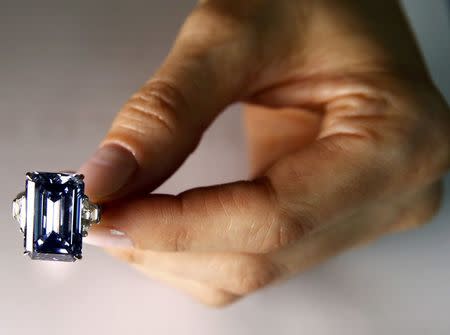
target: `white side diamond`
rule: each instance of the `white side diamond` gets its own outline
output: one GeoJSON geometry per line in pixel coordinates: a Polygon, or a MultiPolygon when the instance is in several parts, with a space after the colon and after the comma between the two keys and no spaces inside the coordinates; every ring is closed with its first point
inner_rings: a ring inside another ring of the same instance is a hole
{"type": "Polygon", "coordinates": [[[13,204],[12,211],[12,215],[16,222],[19,223],[21,231],[24,232],[25,228],[26,220],[26,198],[25,193],[21,193],[14,199],[13,204]]]}
{"type": "Polygon", "coordinates": [[[81,211],[82,218],[83,236],[87,236],[88,232],[89,229],[91,225],[99,223],[101,216],[100,206],[96,204],[90,202],[87,197],[85,197],[82,202],[82,213],[81,211]]]}

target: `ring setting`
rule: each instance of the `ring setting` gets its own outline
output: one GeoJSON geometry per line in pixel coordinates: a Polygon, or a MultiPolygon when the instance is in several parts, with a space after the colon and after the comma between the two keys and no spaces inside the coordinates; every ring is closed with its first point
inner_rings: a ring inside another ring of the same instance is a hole
{"type": "Polygon", "coordinates": [[[74,173],[30,172],[26,174],[25,191],[18,194],[12,205],[12,214],[24,236],[24,253],[34,260],[61,261],[72,262],[82,258],[82,239],[86,236],[91,225],[99,223],[101,218],[101,209],[99,205],[90,202],[84,191],[83,175],[74,173]]]}

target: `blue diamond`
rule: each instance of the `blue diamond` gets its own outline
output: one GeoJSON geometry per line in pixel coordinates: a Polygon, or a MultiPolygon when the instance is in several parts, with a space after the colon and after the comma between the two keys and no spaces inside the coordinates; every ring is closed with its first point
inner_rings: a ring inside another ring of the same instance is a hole
{"type": "Polygon", "coordinates": [[[26,214],[25,237],[25,251],[32,259],[62,261],[74,261],[82,256],[82,235],[81,212],[84,195],[84,184],[79,175],[63,173],[33,172],[27,174],[26,189],[26,214]]]}

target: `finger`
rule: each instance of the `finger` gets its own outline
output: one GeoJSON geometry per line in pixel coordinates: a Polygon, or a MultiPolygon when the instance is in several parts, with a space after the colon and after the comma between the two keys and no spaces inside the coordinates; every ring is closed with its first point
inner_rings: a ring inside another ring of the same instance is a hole
{"type": "Polygon", "coordinates": [[[80,172],[85,175],[87,193],[95,200],[110,200],[132,192],[149,192],[169,176],[186,158],[194,149],[199,141],[202,133],[220,111],[242,94],[242,87],[248,71],[252,70],[250,62],[250,52],[239,30],[228,24],[217,14],[215,19],[213,11],[206,13],[201,6],[185,23],[172,50],[159,70],[121,109],[97,152],[81,167],[80,172]]]}
{"type": "Polygon", "coordinates": [[[420,192],[412,195],[406,199],[392,200],[387,199],[382,203],[344,219],[338,224],[330,226],[306,237],[301,241],[274,253],[263,255],[227,253],[177,253],[157,252],[132,249],[124,251],[121,258],[142,269],[146,269],[203,283],[209,287],[219,288],[239,296],[245,295],[268,285],[277,280],[308,269],[352,247],[359,246],[365,244],[386,233],[417,227],[428,221],[438,208],[441,195],[441,184],[437,183],[420,192]]]}
{"type": "Polygon", "coordinates": [[[106,208],[102,226],[94,227],[91,235],[108,234],[101,240],[107,243],[115,238],[109,233],[109,229],[120,231],[127,236],[136,248],[163,251],[231,251],[257,253],[267,252],[278,249],[295,241],[314,230],[324,225],[328,225],[366,204],[379,195],[384,188],[391,183],[392,171],[385,166],[384,161],[379,155],[374,144],[355,136],[339,136],[321,140],[276,164],[269,170],[266,178],[250,182],[241,182],[191,190],[178,196],[161,196],[154,195],[121,203],[114,204],[106,208]]]}
{"type": "Polygon", "coordinates": [[[198,301],[204,304],[215,307],[221,307],[234,302],[240,298],[240,297],[220,289],[209,286],[202,282],[186,278],[163,270],[162,267],[157,264],[151,267],[135,262],[130,252],[122,249],[108,249],[107,252],[116,257],[133,265],[134,268],[146,275],[176,288],[189,295],[198,301]]]}
{"type": "Polygon", "coordinates": [[[275,162],[285,156],[301,149],[310,144],[315,140],[320,129],[320,125],[322,118],[322,114],[305,109],[293,108],[270,108],[259,105],[253,105],[247,104],[245,107],[245,125],[250,158],[251,176],[255,177],[263,175],[275,162]]]}
{"type": "Polygon", "coordinates": [[[251,182],[240,182],[210,187],[199,188],[185,192],[178,196],[156,195],[132,199],[126,202],[114,203],[105,206],[101,225],[93,226],[85,242],[100,246],[126,247],[132,244],[135,248],[164,251],[200,251],[212,250],[261,251],[270,249],[282,239],[285,230],[289,229],[281,218],[278,218],[277,205],[271,189],[265,180],[251,182]]]}
{"type": "Polygon", "coordinates": [[[281,276],[281,270],[266,257],[261,255],[230,253],[179,253],[157,252],[134,249],[125,250],[126,256],[122,254],[122,258],[141,269],[145,269],[152,272],[155,271],[179,278],[183,278],[192,281],[202,283],[208,287],[226,291],[238,296],[246,295],[268,285],[281,276]]]}

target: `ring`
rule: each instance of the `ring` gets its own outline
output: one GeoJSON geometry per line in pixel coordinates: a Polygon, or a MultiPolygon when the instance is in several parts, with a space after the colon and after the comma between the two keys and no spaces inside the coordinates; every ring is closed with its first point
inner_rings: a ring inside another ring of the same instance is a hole
{"type": "Polygon", "coordinates": [[[101,207],[89,201],[88,197],[84,193],[84,175],[73,173],[29,172],[26,177],[25,191],[18,194],[13,201],[12,216],[19,225],[24,237],[24,253],[34,260],[40,260],[72,262],[82,258],[82,241],[91,225],[99,223],[101,218],[101,207]]]}

